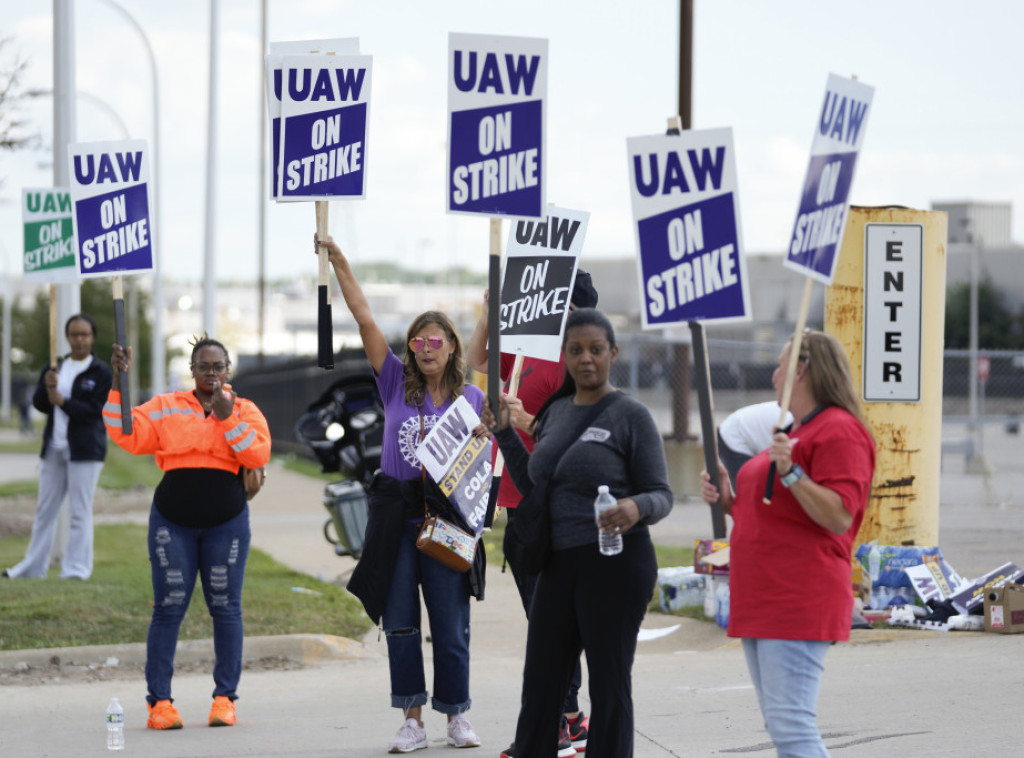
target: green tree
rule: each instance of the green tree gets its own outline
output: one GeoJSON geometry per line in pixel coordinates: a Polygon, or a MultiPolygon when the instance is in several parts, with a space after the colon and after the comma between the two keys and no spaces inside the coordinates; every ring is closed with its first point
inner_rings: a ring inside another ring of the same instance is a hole
{"type": "Polygon", "coordinates": [[[27,67],[27,61],[17,55],[8,52],[11,38],[0,38],[0,150],[11,151],[30,146],[37,140],[37,135],[28,129],[27,122],[19,113],[18,104],[26,96],[21,90],[21,78],[27,67]]]}
{"type": "MultiPolygon", "coordinates": [[[[987,277],[978,283],[978,348],[1011,350],[1024,348],[1021,318],[1015,316],[1007,305],[1005,293],[987,277]]],[[[965,282],[949,287],[947,293],[945,321],[945,347],[952,349],[969,349],[970,327],[970,284],[965,282]]]]}

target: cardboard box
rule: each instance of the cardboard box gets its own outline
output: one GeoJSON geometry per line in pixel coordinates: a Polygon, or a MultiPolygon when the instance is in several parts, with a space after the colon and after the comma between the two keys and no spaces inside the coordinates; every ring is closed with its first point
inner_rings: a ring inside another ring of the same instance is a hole
{"type": "Polygon", "coordinates": [[[729,542],[724,540],[705,540],[695,539],[694,544],[694,569],[696,573],[717,576],[729,576],[728,559],[729,542]],[[716,557],[715,553],[723,553],[716,557]]]}
{"type": "Polygon", "coordinates": [[[1024,586],[1017,584],[1007,584],[1001,587],[989,590],[984,597],[985,623],[985,631],[1006,634],[1024,633],[1024,586]]]}

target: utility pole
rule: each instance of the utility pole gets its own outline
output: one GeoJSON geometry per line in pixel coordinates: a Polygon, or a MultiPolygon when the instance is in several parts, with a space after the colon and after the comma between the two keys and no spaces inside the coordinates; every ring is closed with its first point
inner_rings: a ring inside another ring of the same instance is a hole
{"type": "MultiPolygon", "coordinates": [[[[692,84],[693,62],[693,20],[694,0],[680,0],[679,44],[678,111],[684,129],[692,129],[692,84]]],[[[673,398],[673,440],[680,442],[685,441],[689,436],[689,427],[692,360],[690,344],[682,342],[673,344],[673,375],[678,381],[673,398]]]]}
{"type": "MultiPolygon", "coordinates": [[[[76,89],[74,35],[74,0],[53,0],[53,91],[54,95],[53,124],[53,187],[70,187],[70,178],[68,159],[68,145],[76,141],[76,89]]],[[[63,325],[70,316],[80,311],[80,285],[76,282],[56,285],[55,289],[57,297],[57,354],[62,355],[70,349],[63,331],[63,325]]]]}
{"type": "Polygon", "coordinates": [[[206,201],[203,299],[203,329],[210,336],[216,338],[216,260],[214,243],[216,195],[215,177],[217,132],[216,128],[217,84],[218,0],[210,0],[209,82],[208,95],[208,135],[206,173],[206,201]]]}
{"type": "Polygon", "coordinates": [[[261,39],[260,56],[261,86],[258,99],[259,107],[259,141],[258,236],[257,242],[258,256],[258,357],[260,366],[264,364],[265,349],[264,341],[265,337],[266,252],[265,220],[267,201],[266,160],[266,124],[267,120],[265,100],[266,80],[266,71],[263,58],[267,51],[267,0],[261,0],[261,39]]]}

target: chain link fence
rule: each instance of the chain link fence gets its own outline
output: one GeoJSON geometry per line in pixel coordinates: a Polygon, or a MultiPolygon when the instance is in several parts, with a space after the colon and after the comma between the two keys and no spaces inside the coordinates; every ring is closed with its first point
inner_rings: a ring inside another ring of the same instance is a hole
{"type": "MultiPolygon", "coordinates": [[[[700,429],[697,395],[690,346],[661,336],[641,333],[617,334],[620,352],[613,368],[612,383],[644,402],[651,410],[664,437],[677,439],[698,436],[700,429]]],[[[776,398],[771,378],[784,343],[756,343],[708,339],[707,345],[714,411],[717,422],[739,407],[776,398]]],[[[1013,419],[1024,414],[1024,351],[978,351],[989,359],[989,374],[986,381],[977,383],[977,415],[992,420],[1013,419]]],[[[952,421],[970,418],[970,352],[966,350],[945,350],[943,364],[943,417],[952,421]]]]}

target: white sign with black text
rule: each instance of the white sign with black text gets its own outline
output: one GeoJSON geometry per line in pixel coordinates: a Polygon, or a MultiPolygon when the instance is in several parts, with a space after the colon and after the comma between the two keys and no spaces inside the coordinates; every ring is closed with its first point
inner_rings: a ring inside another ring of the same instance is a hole
{"type": "Polygon", "coordinates": [[[863,394],[864,402],[919,402],[921,398],[921,365],[923,226],[918,224],[867,224],[865,228],[863,394]]]}
{"type": "Polygon", "coordinates": [[[500,321],[501,351],[557,362],[561,351],[561,343],[575,279],[578,259],[581,253],[589,218],[589,212],[549,206],[544,220],[520,219],[510,225],[501,290],[500,321]]]}

